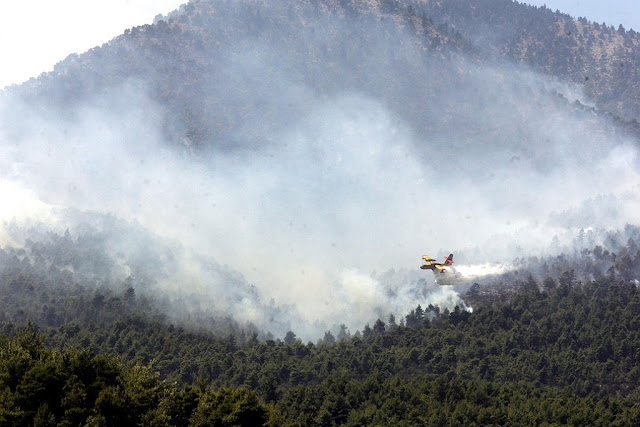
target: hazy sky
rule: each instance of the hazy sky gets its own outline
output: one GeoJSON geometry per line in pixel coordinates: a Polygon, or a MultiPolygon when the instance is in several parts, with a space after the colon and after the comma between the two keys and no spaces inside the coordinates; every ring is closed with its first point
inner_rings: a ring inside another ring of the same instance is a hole
{"type": "Polygon", "coordinates": [[[599,0],[525,0],[521,2],[539,6],[545,5],[553,11],[559,10],[576,18],[582,16],[592,21],[600,23],[604,22],[617,28],[619,24],[623,25],[626,30],[633,29],[640,32],[640,3],[636,0],[611,0],[607,1],[599,0]]]}
{"type": "MultiPolygon", "coordinates": [[[[188,0],[56,0],[22,0],[4,2],[0,16],[0,56],[3,65],[0,69],[0,88],[10,84],[20,83],[52,69],[54,65],[72,53],[80,53],[105,42],[122,33],[125,29],[151,22],[158,13],[164,14],[176,9],[188,0]]],[[[616,27],[621,22],[625,28],[640,30],[640,8],[635,0],[528,0],[530,4],[545,5],[554,10],[558,9],[575,16],[584,16],[600,23],[604,21],[616,27]]]]}
{"type": "Polygon", "coordinates": [[[164,14],[176,9],[188,0],[55,0],[22,0],[3,2],[0,15],[0,56],[2,64],[0,68],[0,88],[16,83],[21,83],[46,71],[52,70],[53,66],[71,53],[80,53],[99,45],[123,33],[125,29],[151,22],[157,14],[164,14]]]}

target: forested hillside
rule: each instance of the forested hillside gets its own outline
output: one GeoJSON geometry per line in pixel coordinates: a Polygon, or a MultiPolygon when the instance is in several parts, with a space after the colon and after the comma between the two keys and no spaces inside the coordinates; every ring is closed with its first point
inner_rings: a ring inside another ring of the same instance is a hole
{"type": "Polygon", "coordinates": [[[192,253],[179,243],[153,234],[136,224],[130,224],[114,217],[89,213],[67,212],[67,222],[76,224],[76,232],[72,235],[68,229],[60,235],[46,226],[24,227],[14,224],[6,226],[5,230],[15,242],[0,251],[0,277],[2,281],[0,296],[0,318],[21,324],[29,319],[37,324],[48,327],[77,324],[83,327],[93,323],[110,324],[123,317],[138,313],[160,321],[170,320],[192,328],[199,328],[224,337],[241,329],[257,333],[262,339],[268,331],[274,332],[290,327],[283,311],[285,307],[272,307],[263,301],[264,297],[236,271],[217,263],[209,257],[192,253]],[[240,313],[245,309],[259,311],[263,317],[251,318],[240,313]],[[260,324],[259,330],[252,322],[260,324]]]}
{"type": "Polygon", "coordinates": [[[0,258],[0,333],[0,375],[3,398],[0,408],[0,421],[12,426],[36,423],[109,425],[113,423],[167,425],[263,425],[336,425],[497,424],[526,425],[543,423],[574,424],[635,425],[640,419],[640,396],[637,386],[640,376],[640,295],[636,280],[640,256],[636,242],[640,229],[629,225],[623,232],[605,233],[604,246],[588,247],[601,236],[592,230],[577,237],[584,248],[577,256],[563,255],[518,261],[519,270],[475,284],[464,297],[473,305],[473,311],[426,305],[364,325],[356,332],[343,326],[336,335],[329,330],[315,342],[303,342],[293,330],[280,337],[265,337],[259,329],[207,318],[207,314],[192,311],[192,318],[177,322],[166,314],[166,303],[145,293],[147,284],[129,277],[121,282],[107,279],[114,265],[93,228],[84,236],[50,234],[45,238],[33,230],[16,229],[13,235],[31,236],[23,249],[5,247],[0,258]]]}
{"type": "MultiPolygon", "coordinates": [[[[4,398],[0,406],[0,421],[20,425],[36,420],[51,422],[130,423],[159,422],[163,425],[202,425],[221,416],[223,425],[253,425],[256,419],[286,420],[293,425],[338,425],[495,424],[526,425],[538,423],[632,425],[640,421],[639,369],[640,294],[636,285],[610,276],[582,283],[563,273],[559,283],[550,277],[542,285],[531,278],[520,284],[508,303],[478,304],[472,313],[456,309],[450,313],[433,306],[415,308],[403,318],[380,319],[353,334],[345,330],[336,336],[328,332],[316,343],[302,343],[292,331],[281,340],[258,341],[255,335],[218,337],[205,332],[190,332],[155,317],[130,302],[128,313],[122,311],[118,319],[75,320],[61,325],[40,329],[49,346],[60,348],[86,348],[111,357],[97,356],[81,350],[45,350],[31,323],[22,331],[6,320],[2,327],[4,333],[18,338],[2,338],[0,374],[4,398]]],[[[110,303],[135,299],[130,292],[110,298],[110,303]]],[[[50,311],[65,310],[64,303],[52,306],[50,311]]]]}
{"type": "Polygon", "coordinates": [[[222,425],[283,425],[281,416],[257,397],[252,390],[223,388],[215,391],[206,385],[179,387],[160,381],[152,366],[126,366],[118,359],[95,355],[87,350],[67,350],[62,352],[46,349],[40,336],[29,323],[14,340],[0,337],[0,390],[3,398],[0,404],[0,423],[7,426],[32,425],[86,425],[99,426],[122,425],[152,425],[156,426],[183,425],[201,426],[222,425]]]}

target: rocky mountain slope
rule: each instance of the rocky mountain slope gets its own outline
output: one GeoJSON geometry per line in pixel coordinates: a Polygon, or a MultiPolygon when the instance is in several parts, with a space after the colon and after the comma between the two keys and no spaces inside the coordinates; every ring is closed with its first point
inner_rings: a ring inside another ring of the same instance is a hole
{"type": "Polygon", "coordinates": [[[205,147],[261,145],[285,123],[308,112],[309,98],[347,92],[359,92],[380,100],[412,124],[418,133],[434,133],[449,125],[462,107],[445,95],[452,87],[469,92],[476,83],[468,62],[494,67],[485,78],[499,81],[511,72],[504,69],[505,60],[570,83],[588,97],[579,101],[596,106],[599,112],[609,112],[632,131],[637,130],[640,102],[638,87],[638,34],[601,25],[508,0],[458,1],[349,1],[310,0],[291,3],[264,1],[194,1],[152,25],[133,28],[111,41],[84,54],[72,55],[58,64],[53,72],[44,74],[21,87],[11,89],[35,103],[49,103],[64,110],[133,79],[141,83],[162,108],[164,133],[169,140],[195,150],[205,147]]]}

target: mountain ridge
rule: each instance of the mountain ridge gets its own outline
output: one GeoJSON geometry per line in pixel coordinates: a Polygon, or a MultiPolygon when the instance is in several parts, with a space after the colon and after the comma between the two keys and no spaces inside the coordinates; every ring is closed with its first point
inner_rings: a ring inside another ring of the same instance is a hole
{"type": "MultiPolygon", "coordinates": [[[[255,102],[272,95],[264,85],[287,81],[325,95],[338,90],[362,91],[385,100],[405,115],[426,114],[415,95],[409,106],[402,107],[411,88],[419,86],[426,76],[412,70],[424,61],[446,64],[452,55],[474,62],[489,64],[497,60],[510,61],[576,85],[594,100],[598,111],[611,113],[617,121],[635,133],[640,112],[640,98],[636,95],[639,39],[637,32],[617,31],[551,11],[506,0],[487,0],[479,2],[383,1],[309,1],[286,5],[265,1],[235,3],[204,1],[191,2],[153,24],[132,28],[105,44],[81,55],[71,55],[57,65],[53,71],[12,89],[37,102],[52,98],[58,109],[131,77],[147,83],[151,96],[165,109],[164,135],[186,148],[209,146],[214,139],[222,146],[237,138],[246,120],[252,120],[238,103],[255,102]],[[245,76],[251,95],[238,90],[226,96],[224,90],[241,82],[224,74],[224,66],[248,59],[227,56],[228,48],[244,49],[253,49],[262,64],[245,76]],[[372,76],[370,70],[389,68],[386,78],[372,76]],[[402,75],[402,81],[395,81],[394,75],[402,75]],[[229,97],[215,100],[216,94],[229,97]]],[[[465,78],[459,64],[451,63],[438,72],[438,66],[431,69],[431,80],[448,85],[465,78]]],[[[295,116],[304,106],[293,103],[293,108],[284,103],[273,106],[295,116]]],[[[427,89],[424,96],[436,89],[427,89]]]]}

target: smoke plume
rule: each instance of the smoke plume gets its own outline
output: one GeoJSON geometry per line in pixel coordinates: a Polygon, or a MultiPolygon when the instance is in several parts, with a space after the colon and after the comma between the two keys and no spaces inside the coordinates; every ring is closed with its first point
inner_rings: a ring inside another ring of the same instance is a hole
{"type": "MultiPolygon", "coordinates": [[[[305,81],[284,48],[268,45],[271,56],[245,53],[264,51],[264,41],[246,40],[231,47],[216,74],[220,80],[201,95],[247,104],[247,118],[234,132],[239,149],[224,140],[201,156],[171,145],[162,135],[166,111],[150,96],[147,82],[132,79],[95,94],[63,112],[24,101],[14,93],[1,99],[0,157],[1,189],[6,202],[0,210],[2,218],[44,223],[62,232],[80,233],[79,223],[60,213],[67,209],[113,215],[171,242],[174,269],[159,276],[158,290],[199,305],[198,309],[220,312],[266,327],[281,335],[290,328],[304,338],[318,337],[325,330],[344,324],[352,331],[392,313],[401,317],[418,304],[465,305],[453,287],[440,287],[430,273],[418,269],[422,252],[439,257],[455,252],[457,270],[468,279],[497,272],[505,264],[518,256],[549,253],[552,236],[573,236],[583,227],[618,227],[638,221],[638,157],[635,141],[609,137],[610,122],[588,110],[575,111],[573,101],[589,104],[578,89],[508,65],[479,65],[454,57],[446,64],[414,63],[416,79],[425,85],[414,90],[429,107],[423,121],[438,124],[429,131],[383,99],[356,89],[322,93],[305,81]],[[265,69],[271,85],[251,77],[265,69]],[[282,69],[273,65],[272,56],[282,58],[282,69]],[[456,77],[460,68],[465,70],[463,82],[456,77]],[[441,80],[450,68],[451,80],[441,80]]],[[[392,75],[403,78],[391,63],[367,76],[373,83],[392,75]]],[[[378,52],[387,52],[389,41],[379,41],[378,52]]],[[[149,249],[137,245],[136,260],[149,249]]],[[[133,245],[121,238],[116,243],[133,245]]],[[[125,256],[122,262],[135,264],[125,256]]]]}

